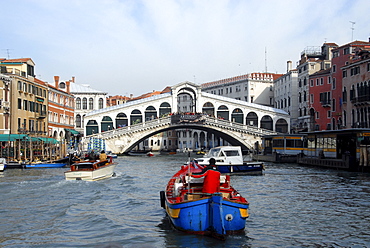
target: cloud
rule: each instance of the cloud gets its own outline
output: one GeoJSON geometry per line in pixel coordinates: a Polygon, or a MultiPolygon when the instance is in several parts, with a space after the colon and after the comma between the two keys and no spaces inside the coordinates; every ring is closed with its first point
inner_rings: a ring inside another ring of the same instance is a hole
{"type": "MultiPolygon", "coordinates": [[[[3,2],[2,9],[6,10],[3,18],[6,22],[0,42],[1,49],[10,49],[12,57],[30,57],[36,62],[36,75],[46,81],[52,81],[53,75],[59,75],[66,80],[75,75],[77,83],[90,84],[93,88],[107,92],[111,95],[138,95],[154,90],[159,90],[183,81],[192,81],[199,84],[250,72],[264,72],[266,67],[269,72],[285,73],[287,60],[298,61],[302,50],[307,46],[320,46],[325,42],[336,42],[339,46],[350,42],[352,33],[350,21],[355,21],[354,39],[367,40],[369,35],[368,26],[370,17],[366,13],[370,6],[367,0],[305,1],[239,0],[144,0],[140,1],[128,0],[108,0],[104,1],[92,0],[65,1],[61,0],[20,0],[3,2]]],[[[1,56],[6,58],[5,50],[1,56]]]]}

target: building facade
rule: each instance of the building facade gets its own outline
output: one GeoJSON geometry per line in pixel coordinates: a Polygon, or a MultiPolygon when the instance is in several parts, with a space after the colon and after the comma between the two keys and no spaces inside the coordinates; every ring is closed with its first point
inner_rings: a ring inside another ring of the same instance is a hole
{"type": "Polygon", "coordinates": [[[70,148],[75,147],[78,142],[78,138],[79,133],[74,130],[74,96],[70,92],[70,81],[60,83],[59,76],[54,76],[54,85],[49,83],[49,90],[48,97],[49,101],[48,116],[48,123],[49,121],[48,132],[49,136],[59,141],[63,146],[63,153],[66,153],[67,149],[70,148]]]}
{"type": "Polygon", "coordinates": [[[48,129],[47,109],[48,105],[48,87],[46,83],[35,78],[34,71],[35,63],[29,58],[23,58],[19,59],[1,60],[0,65],[4,71],[11,80],[10,89],[10,133],[15,134],[27,134],[37,136],[46,137],[48,129]]]}
{"type": "MultiPolygon", "coordinates": [[[[115,95],[117,96],[111,96],[107,97],[107,101],[106,105],[107,107],[112,106],[119,105],[124,103],[128,101],[129,99],[130,101],[130,97],[115,95]]],[[[132,96],[131,97],[132,99],[132,96]]]]}
{"type": "Polygon", "coordinates": [[[291,128],[292,128],[291,132],[295,132],[298,124],[298,95],[297,97],[298,89],[298,73],[297,69],[292,69],[292,62],[288,60],[287,65],[287,73],[283,75],[274,81],[274,94],[275,108],[281,109],[285,111],[290,114],[291,120],[291,128]]]}
{"type": "MultiPolygon", "coordinates": [[[[349,69],[345,66],[349,65],[352,66],[353,60],[356,56],[356,51],[360,49],[370,49],[370,42],[360,41],[354,41],[349,43],[342,46],[336,48],[332,50],[333,55],[332,62],[331,78],[332,84],[332,117],[331,117],[333,129],[339,129],[343,126],[350,127],[361,127],[360,123],[362,122],[361,119],[363,115],[359,112],[353,111],[346,106],[346,109],[343,108],[343,98],[344,86],[346,90],[351,89],[352,86],[359,84],[366,82],[365,78],[358,77],[362,74],[366,72],[366,68],[361,74],[360,67],[356,65],[353,69],[351,66],[349,69]],[[353,120],[351,117],[349,124],[342,119],[344,114],[348,120],[348,114],[353,115],[353,120]],[[343,79],[346,78],[346,85],[343,84],[343,79]],[[346,126],[342,124],[346,122],[346,126]],[[350,88],[346,87],[350,85],[350,88]]],[[[358,90],[357,93],[361,94],[358,90]]]]}
{"type": "Polygon", "coordinates": [[[11,113],[10,104],[10,95],[11,79],[8,75],[0,74],[0,134],[10,134],[10,111],[11,113]]]}
{"type": "Polygon", "coordinates": [[[309,76],[320,70],[324,70],[330,68],[331,64],[331,50],[338,46],[334,43],[325,43],[320,47],[307,47],[302,51],[300,60],[297,65],[298,75],[298,116],[297,131],[313,131],[315,127],[315,117],[313,109],[311,105],[309,97],[310,93],[309,80],[309,76]]]}
{"type": "Polygon", "coordinates": [[[79,84],[75,83],[75,77],[72,77],[72,79],[67,81],[70,82],[70,93],[75,96],[74,116],[75,124],[74,122],[75,130],[78,131],[83,136],[85,123],[84,122],[84,118],[86,114],[94,110],[106,108],[107,98],[107,93],[92,88],[87,84],[79,84]]]}
{"type": "Polygon", "coordinates": [[[347,62],[345,66],[341,67],[343,77],[342,96],[342,126],[348,128],[370,128],[370,48],[368,45],[367,47],[357,48],[354,50],[354,54],[347,62]]]}
{"type": "Polygon", "coordinates": [[[331,85],[330,75],[331,67],[330,69],[321,70],[309,76],[309,95],[310,115],[313,116],[312,131],[327,130],[331,130],[331,108],[332,104],[331,85]]]}
{"type": "Polygon", "coordinates": [[[203,91],[209,93],[223,96],[252,103],[254,103],[266,106],[274,106],[274,93],[273,89],[274,81],[283,74],[265,73],[252,73],[243,75],[211,82],[205,83],[201,85],[203,91]]]}

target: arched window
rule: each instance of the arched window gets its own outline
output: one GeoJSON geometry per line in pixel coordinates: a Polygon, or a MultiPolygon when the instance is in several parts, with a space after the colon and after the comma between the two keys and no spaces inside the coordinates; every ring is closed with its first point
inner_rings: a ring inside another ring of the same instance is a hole
{"type": "Polygon", "coordinates": [[[76,98],[76,109],[81,109],[81,98],[76,98]]]}
{"type": "Polygon", "coordinates": [[[89,98],[89,109],[92,110],[93,110],[93,98],[89,98]]]}
{"type": "Polygon", "coordinates": [[[103,98],[99,98],[99,109],[102,109],[103,107],[103,98]]]}
{"type": "Polygon", "coordinates": [[[161,104],[159,108],[159,116],[162,117],[171,113],[171,107],[169,103],[165,102],[161,104]]]}
{"type": "Polygon", "coordinates": [[[81,128],[81,115],[77,114],[79,115],[76,115],[76,126],[77,128],[81,128]]]}
{"type": "Polygon", "coordinates": [[[82,103],[82,107],[83,109],[87,109],[87,98],[83,98],[82,103]]]}

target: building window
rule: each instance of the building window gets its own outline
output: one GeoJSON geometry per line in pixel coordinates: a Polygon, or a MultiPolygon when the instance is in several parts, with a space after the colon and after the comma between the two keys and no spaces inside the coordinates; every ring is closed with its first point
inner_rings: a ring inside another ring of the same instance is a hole
{"type": "Polygon", "coordinates": [[[26,105],[28,105],[28,101],[26,100],[24,100],[23,103],[23,110],[27,110],[26,111],[28,110],[28,106],[26,105]]]}
{"type": "Polygon", "coordinates": [[[76,126],[77,128],[81,128],[81,115],[76,115],[76,126]]]}
{"type": "Polygon", "coordinates": [[[334,77],[332,80],[332,88],[333,90],[336,89],[336,80],[334,77]]]}
{"type": "Polygon", "coordinates": [[[101,98],[99,98],[99,109],[102,109],[103,107],[103,99],[101,98]]]}
{"type": "Polygon", "coordinates": [[[87,98],[83,98],[82,103],[82,107],[83,109],[87,109],[87,98]]]}
{"type": "Polygon", "coordinates": [[[310,81],[310,87],[313,87],[314,85],[314,80],[312,78],[310,81]]]}
{"type": "Polygon", "coordinates": [[[333,73],[336,72],[336,65],[333,65],[332,67],[332,71],[333,73]]]}
{"type": "Polygon", "coordinates": [[[336,101],[334,97],[332,100],[332,111],[336,111],[336,101]]]}
{"type": "Polygon", "coordinates": [[[345,70],[343,70],[342,75],[343,78],[347,77],[347,71],[345,70]]]}
{"type": "Polygon", "coordinates": [[[22,99],[18,99],[18,109],[22,109],[22,99]]]}
{"type": "Polygon", "coordinates": [[[329,111],[331,110],[327,111],[327,117],[330,118],[331,116],[331,111],[329,111]]]}
{"type": "Polygon", "coordinates": [[[81,108],[81,100],[82,99],[78,98],[76,100],[76,109],[80,110],[81,108]]]}
{"type": "Polygon", "coordinates": [[[93,110],[93,98],[89,98],[89,109],[92,110],[93,110]]]}

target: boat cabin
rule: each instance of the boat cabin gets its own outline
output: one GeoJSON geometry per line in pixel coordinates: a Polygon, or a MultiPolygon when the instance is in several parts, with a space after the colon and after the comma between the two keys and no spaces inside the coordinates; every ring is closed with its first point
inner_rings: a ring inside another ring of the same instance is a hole
{"type": "Polygon", "coordinates": [[[221,146],[219,147],[215,147],[210,149],[208,153],[203,157],[202,158],[198,158],[197,160],[200,165],[208,165],[209,163],[209,159],[214,157],[216,161],[216,165],[242,165],[243,163],[243,158],[242,151],[240,146],[221,146]]]}

